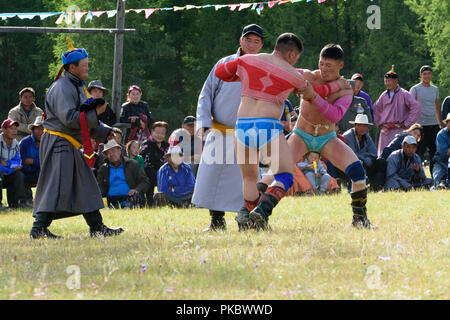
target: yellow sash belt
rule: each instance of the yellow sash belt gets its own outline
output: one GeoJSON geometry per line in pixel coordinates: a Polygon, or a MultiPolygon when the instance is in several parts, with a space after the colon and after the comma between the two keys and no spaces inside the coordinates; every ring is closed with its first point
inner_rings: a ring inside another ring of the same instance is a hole
{"type": "Polygon", "coordinates": [[[76,149],[78,149],[83,145],[71,136],[67,134],[60,132],[44,129],[44,132],[64,138],[70,142],[75,148],[76,149]]]}
{"type": "Polygon", "coordinates": [[[225,125],[219,123],[213,119],[212,122],[212,129],[215,129],[221,132],[222,134],[227,135],[234,135],[234,127],[225,126],[225,125]]]}

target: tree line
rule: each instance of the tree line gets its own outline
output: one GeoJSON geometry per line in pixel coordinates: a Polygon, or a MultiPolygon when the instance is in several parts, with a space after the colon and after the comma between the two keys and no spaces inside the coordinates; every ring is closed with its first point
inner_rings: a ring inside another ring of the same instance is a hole
{"type": "MultiPolygon", "coordinates": [[[[271,52],[277,36],[284,32],[295,32],[304,42],[305,50],[296,66],[316,70],[320,50],[326,43],[340,43],[345,52],[345,67],[341,73],[349,79],[354,72],[362,73],[365,78],[365,90],[375,101],[384,89],[383,76],[395,64],[395,71],[400,75],[400,86],[407,89],[419,81],[419,68],[426,63],[434,67],[433,81],[440,89],[441,100],[449,94],[450,80],[449,46],[450,40],[450,27],[447,20],[450,15],[450,0],[428,0],[328,0],[321,4],[314,1],[280,5],[264,9],[259,16],[255,10],[231,11],[227,8],[216,10],[211,8],[176,11],[157,11],[146,20],[143,13],[130,12],[125,15],[125,28],[136,28],[136,34],[125,34],[122,91],[123,102],[128,86],[138,84],[143,89],[143,100],[148,102],[154,119],[167,121],[173,129],[177,128],[186,114],[195,115],[198,96],[205,80],[213,66],[221,57],[235,53],[243,26],[255,22],[265,30],[263,52],[271,52]],[[366,10],[369,5],[378,5],[381,10],[381,28],[369,30],[366,22],[369,16],[366,10]]],[[[50,86],[61,65],[61,54],[67,50],[66,34],[0,33],[1,84],[0,99],[2,120],[6,117],[9,110],[18,103],[18,90],[29,85],[36,89],[36,104],[43,108],[46,89],[50,86]]],[[[85,47],[89,54],[90,68],[88,81],[100,79],[107,88],[112,88],[114,45],[114,36],[101,34],[70,34],[75,47],[85,47]]],[[[67,11],[68,6],[75,4],[83,11],[116,9],[116,0],[36,0],[31,2],[27,0],[0,0],[1,12],[48,12],[67,11]]],[[[215,0],[161,0],[157,1],[141,0],[126,0],[126,9],[159,8],[187,5],[226,4],[231,1],[215,0]]],[[[31,20],[15,18],[0,21],[0,26],[55,26],[56,16],[41,21],[38,17],[31,20]]],[[[105,14],[86,23],[82,18],[81,27],[98,28],[115,28],[115,18],[108,18],[105,14]]],[[[290,96],[294,105],[298,103],[297,97],[290,96]]]]}

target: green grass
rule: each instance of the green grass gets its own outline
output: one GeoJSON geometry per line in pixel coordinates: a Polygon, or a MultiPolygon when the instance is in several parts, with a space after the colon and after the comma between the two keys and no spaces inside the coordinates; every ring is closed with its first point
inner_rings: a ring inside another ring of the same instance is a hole
{"type": "Polygon", "coordinates": [[[233,213],[226,213],[228,231],[208,234],[200,231],[209,224],[209,211],[202,209],[101,210],[107,226],[123,226],[127,231],[115,238],[89,239],[87,226],[81,216],[54,221],[49,230],[66,238],[58,241],[45,240],[31,241],[28,236],[33,220],[29,211],[13,211],[0,213],[0,299],[450,299],[450,276],[449,191],[427,192],[421,192],[369,194],[368,208],[371,221],[379,228],[374,231],[355,230],[351,225],[350,197],[346,193],[330,196],[316,197],[284,198],[271,217],[272,232],[238,232],[233,213]],[[71,275],[65,272],[69,265],[78,265],[81,272],[81,289],[69,289],[65,283],[71,275]],[[144,272],[141,265],[147,266],[144,272]]]}

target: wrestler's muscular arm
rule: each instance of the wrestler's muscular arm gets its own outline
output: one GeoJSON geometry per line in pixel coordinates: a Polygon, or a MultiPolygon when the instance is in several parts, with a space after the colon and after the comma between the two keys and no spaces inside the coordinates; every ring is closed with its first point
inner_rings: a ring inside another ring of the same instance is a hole
{"type": "MultiPolygon", "coordinates": [[[[347,81],[343,78],[338,79],[334,81],[326,83],[321,83],[319,70],[311,71],[307,69],[297,69],[298,73],[302,74],[304,80],[308,81],[312,86],[315,92],[323,98],[333,96],[334,100],[343,95],[340,92],[344,89],[351,89],[351,88],[347,81]]],[[[298,93],[299,91],[293,92],[298,93]]]]}

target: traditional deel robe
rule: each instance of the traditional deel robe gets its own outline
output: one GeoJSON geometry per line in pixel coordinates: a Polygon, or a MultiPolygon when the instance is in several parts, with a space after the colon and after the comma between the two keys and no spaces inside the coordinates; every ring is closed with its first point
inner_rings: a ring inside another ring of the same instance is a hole
{"type": "MultiPolygon", "coordinates": [[[[242,176],[236,159],[235,150],[234,129],[227,135],[218,130],[212,130],[207,136],[198,170],[192,202],[196,206],[212,210],[238,212],[244,205],[242,186],[242,176]]],[[[199,97],[197,108],[196,130],[205,127],[209,128],[213,127],[213,122],[234,128],[237,119],[237,113],[241,99],[241,82],[225,82],[216,77],[214,73],[218,65],[235,59],[240,56],[240,50],[236,54],[223,58],[214,66],[205,82],[199,97]]]]}
{"type": "MultiPolygon", "coordinates": [[[[42,212],[48,212],[53,213],[53,219],[67,217],[95,211],[104,207],[101,194],[95,177],[90,167],[85,163],[82,153],[73,146],[69,141],[62,137],[44,132],[41,138],[40,151],[41,168],[35,198],[33,216],[42,212]]],[[[62,77],[52,84],[46,95],[46,119],[43,125],[45,129],[64,133],[69,135],[82,144],[82,138],[80,124],[80,106],[86,99],[83,87],[83,81],[67,71],[62,77]]],[[[111,128],[98,121],[95,109],[85,112],[87,123],[91,137],[101,142],[105,142],[111,128]]]]}
{"type": "Polygon", "coordinates": [[[389,98],[388,91],[384,91],[374,105],[373,111],[374,115],[374,121],[377,127],[381,129],[378,147],[378,156],[380,156],[384,148],[393,140],[396,135],[400,133],[406,128],[408,128],[419,119],[421,112],[419,103],[417,102],[409,92],[397,86],[392,97],[389,98]],[[383,126],[388,123],[401,125],[401,128],[394,128],[387,131],[383,130],[383,126]]]}

